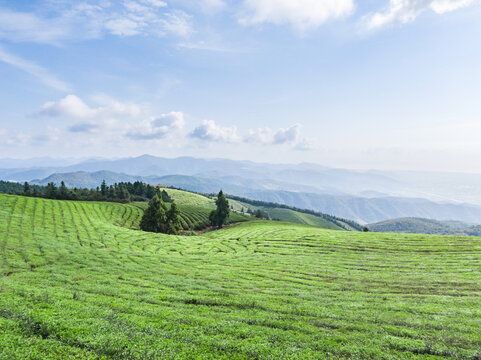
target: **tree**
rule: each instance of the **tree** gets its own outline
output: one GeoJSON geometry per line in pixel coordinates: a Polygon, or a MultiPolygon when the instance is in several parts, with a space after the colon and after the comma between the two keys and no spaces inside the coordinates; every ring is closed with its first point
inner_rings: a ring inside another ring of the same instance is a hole
{"type": "Polygon", "coordinates": [[[172,202],[171,206],[167,213],[167,226],[166,233],[174,235],[177,235],[181,226],[179,217],[180,213],[175,202],[172,202]]]}
{"type": "Polygon", "coordinates": [[[46,197],[50,199],[56,199],[57,197],[57,189],[54,183],[52,182],[51,182],[47,184],[46,193],[46,197]]]}
{"type": "Polygon", "coordinates": [[[104,179],[101,184],[101,188],[100,189],[102,197],[105,198],[107,195],[108,188],[106,184],[106,182],[104,179]]]}
{"type": "Polygon", "coordinates": [[[171,198],[165,190],[162,190],[161,194],[162,198],[163,201],[166,202],[170,202],[168,203],[172,202],[172,199],[171,198]]]}
{"type": "Polygon", "coordinates": [[[61,181],[61,185],[60,185],[58,197],[63,200],[66,200],[70,198],[68,189],[67,188],[64,182],[65,181],[61,181]]]}
{"type": "Polygon", "coordinates": [[[226,221],[229,216],[230,212],[229,202],[224,195],[221,189],[217,197],[216,204],[217,207],[216,210],[212,211],[209,217],[210,221],[213,226],[217,226],[218,228],[222,228],[226,221]]]}
{"type": "Polygon", "coordinates": [[[28,182],[26,182],[24,183],[23,194],[25,196],[31,196],[31,192],[30,185],[29,186],[28,182]]]}
{"type": "Polygon", "coordinates": [[[140,223],[140,228],[144,231],[154,232],[158,233],[162,232],[166,233],[167,224],[167,220],[166,209],[165,205],[162,200],[160,192],[157,192],[154,196],[149,202],[148,208],[145,211],[140,223]]]}

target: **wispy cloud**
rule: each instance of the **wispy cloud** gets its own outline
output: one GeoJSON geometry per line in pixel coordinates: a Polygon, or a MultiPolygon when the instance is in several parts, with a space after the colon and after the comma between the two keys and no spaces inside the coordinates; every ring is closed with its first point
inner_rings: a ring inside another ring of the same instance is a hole
{"type": "Polygon", "coordinates": [[[71,91],[71,86],[65,82],[55,77],[54,75],[50,74],[48,70],[33,62],[24,59],[10,53],[1,47],[0,48],[0,61],[10,65],[29,74],[33,76],[45,85],[49,87],[59,91],[66,92],[71,91]]]}
{"type": "Polygon", "coordinates": [[[240,19],[241,24],[249,25],[265,23],[282,24],[289,24],[293,26],[297,29],[303,31],[317,27],[329,20],[349,16],[354,10],[354,0],[325,0],[321,1],[317,0],[244,0],[244,12],[240,19]]]}
{"type": "Polygon", "coordinates": [[[388,6],[381,11],[364,16],[363,21],[365,27],[369,30],[373,30],[378,29],[396,24],[405,24],[414,21],[418,16],[427,11],[433,11],[438,14],[443,14],[449,12],[478,3],[479,5],[479,0],[390,0],[388,6]]]}
{"type": "Polygon", "coordinates": [[[140,35],[161,37],[169,35],[181,37],[187,37],[193,32],[192,17],[181,10],[170,9],[164,1],[154,0],[127,0],[117,3],[105,1],[94,4],[83,2],[54,2],[41,13],[37,12],[22,12],[0,7],[0,38],[18,42],[31,42],[58,45],[66,41],[74,41],[100,38],[108,34],[123,37],[140,35]]]}

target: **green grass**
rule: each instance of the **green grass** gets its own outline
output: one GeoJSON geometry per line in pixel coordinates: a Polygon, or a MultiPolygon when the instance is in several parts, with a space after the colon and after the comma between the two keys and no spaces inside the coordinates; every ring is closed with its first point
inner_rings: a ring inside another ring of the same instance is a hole
{"type": "Polygon", "coordinates": [[[171,198],[179,205],[188,205],[202,207],[206,208],[215,209],[215,202],[211,199],[202,195],[180,190],[166,188],[162,190],[164,190],[168,193],[171,198]]]}
{"type": "Polygon", "coordinates": [[[107,203],[68,202],[0,195],[0,359],[296,359],[413,359],[424,358],[481,359],[481,238],[348,232],[327,230],[310,226],[275,222],[247,222],[196,237],[171,236],[133,231],[142,213],[136,206],[107,203]]]}
{"type": "MultiPolygon", "coordinates": [[[[328,229],[341,230],[341,227],[319,216],[304,213],[290,209],[256,206],[235,200],[229,198],[229,203],[233,208],[233,210],[239,212],[243,211],[246,212],[248,208],[252,211],[259,210],[265,211],[269,215],[271,219],[287,222],[309,225],[321,227],[328,229]]],[[[345,224],[349,228],[347,224],[345,224]]]]}
{"type": "MultiPolygon", "coordinates": [[[[210,207],[205,208],[200,206],[192,205],[186,205],[185,203],[178,206],[180,213],[180,218],[182,230],[203,230],[211,225],[209,218],[209,216],[212,210],[210,207]]],[[[230,224],[253,220],[250,216],[232,212],[231,213],[226,222],[226,224],[230,224]]],[[[139,208],[143,210],[147,209],[149,203],[145,202],[137,202],[133,204],[139,208]]],[[[166,207],[170,207],[170,203],[166,203],[166,207]]]]}

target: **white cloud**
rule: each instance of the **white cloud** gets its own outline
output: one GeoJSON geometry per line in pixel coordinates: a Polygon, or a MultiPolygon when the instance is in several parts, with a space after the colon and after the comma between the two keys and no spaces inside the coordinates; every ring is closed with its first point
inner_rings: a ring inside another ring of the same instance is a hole
{"type": "Polygon", "coordinates": [[[102,130],[103,134],[108,133],[116,136],[128,126],[123,120],[136,119],[143,114],[142,109],[136,104],[125,102],[125,103],[117,101],[105,96],[100,96],[94,97],[96,106],[92,107],[86,104],[82,99],[75,95],[71,94],[60,100],[47,102],[41,106],[36,115],[63,119],[64,120],[76,120],[77,122],[67,127],[69,132],[78,133],[87,133],[91,134],[102,130]]]}
{"type": "Polygon", "coordinates": [[[301,128],[301,124],[296,124],[286,128],[281,128],[275,131],[267,127],[265,128],[260,128],[255,130],[251,129],[248,134],[244,139],[245,142],[261,145],[279,145],[286,144],[291,145],[293,149],[300,150],[310,150],[312,147],[306,138],[301,138],[300,130],[301,128]]]}
{"type": "Polygon", "coordinates": [[[113,19],[106,22],[105,27],[111,34],[121,36],[131,36],[140,34],[139,24],[131,19],[125,18],[116,18],[118,19],[113,19]]]}
{"type": "Polygon", "coordinates": [[[281,24],[292,24],[296,29],[304,30],[317,27],[329,20],[344,17],[350,15],[354,9],[354,0],[250,0],[244,0],[245,14],[241,17],[240,22],[247,25],[252,24],[266,23],[281,24]]]}
{"type": "Polygon", "coordinates": [[[424,12],[431,10],[438,14],[443,14],[449,12],[478,3],[479,3],[479,0],[390,0],[388,6],[382,11],[364,17],[364,23],[368,30],[376,29],[392,25],[397,23],[404,24],[414,21],[416,18],[424,12]]]}
{"type": "Polygon", "coordinates": [[[162,29],[167,32],[175,34],[182,37],[188,37],[192,33],[191,16],[182,11],[174,11],[176,12],[167,13],[164,18],[160,20],[160,24],[162,25],[162,29]]]}
{"type": "Polygon", "coordinates": [[[26,72],[30,74],[39,80],[45,85],[56,90],[63,91],[65,92],[70,91],[70,86],[66,83],[58,79],[53,75],[49,73],[46,69],[34,63],[9,53],[0,47],[0,61],[8,64],[14,67],[26,72]]]}
{"type": "Polygon", "coordinates": [[[91,108],[84,103],[80,98],[75,95],[71,94],[60,100],[55,102],[54,101],[46,102],[44,105],[43,104],[38,112],[41,115],[49,116],[54,117],[65,117],[81,119],[92,118],[97,114],[99,109],[95,109],[91,108]]]}
{"type": "Polygon", "coordinates": [[[88,3],[77,3],[64,1],[60,2],[56,1],[45,7],[43,12],[19,12],[0,6],[0,38],[5,38],[14,41],[45,43],[57,45],[69,40],[75,40],[98,39],[107,34],[119,36],[133,36],[137,35],[152,36],[164,36],[169,34],[182,37],[186,37],[192,33],[192,18],[181,10],[166,10],[167,5],[164,1],[154,0],[126,0],[122,2],[115,2],[105,1],[92,5],[88,3]]]}
{"type": "Polygon", "coordinates": [[[299,137],[300,133],[300,126],[301,125],[297,124],[285,129],[283,128],[279,129],[274,135],[274,139],[273,143],[276,144],[292,143],[297,141],[299,137]]]}
{"type": "Polygon", "coordinates": [[[237,133],[237,127],[234,126],[230,127],[224,127],[217,125],[214,121],[210,120],[204,120],[201,125],[197,127],[191,132],[190,137],[198,139],[207,141],[222,142],[239,142],[240,138],[237,133]]]}
{"type": "Polygon", "coordinates": [[[160,116],[154,117],[129,130],[125,135],[127,137],[134,140],[149,140],[160,139],[182,129],[185,124],[184,116],[182,112],[171,112],[167,114],[161,114],[160,116]]]}
{"type": "Polygon", "coordinates": [[[249,134],[245,138],[245,142],[255,143],[265,145],[276,144],[295,143],[299,138],[301,125],[296,124],[287,128],[281,128],[275,131],[267,127],[254,130],[253,129],[249,130],[249,134]]]}

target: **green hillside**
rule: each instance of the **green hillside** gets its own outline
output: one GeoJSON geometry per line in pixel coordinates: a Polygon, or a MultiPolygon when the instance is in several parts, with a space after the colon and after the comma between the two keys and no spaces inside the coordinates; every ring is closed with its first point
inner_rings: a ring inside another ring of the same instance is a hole
{"type": "MultiPolygon", "coordinates": [[[[251,218],[248,215],[244,216],[242,212],[246,213],[249,208],[252,211],[259,209],[267,212],[271,219],[288,222],[317,226],[329,229],[338,230],[343,230],[340,226],[319,216],[303,213],[289,209],[279,208],[271,208],[251,205],[237,200],[229,199],[232,211],[227,223],[235,223],[245,221],[251,218]]],[[[184,229],[192,228],[196,229],[200,229],[209,225],[209,214],[211,210],[215,208],[215,202],[211,199],[199,194],[173,189],[165,188],[169,195],[179,206],[181,213],[182,221],[184,229]]],[[[141,206],[145,209],[147,205],[144,202],[141,206]]]]}
{"type": "MultiPolygon", "coordinates": [[[[351,226],[347,221],[345,222],[341,219],[333,220],[329,220],[327,216],[323,214],[325,217],[294,210],[286,207],[277,207],[276,203],[271,206],[258,206],[242,201],[230,198],[229,201],[234,211],[243,212],[260,210],[268,214],[270,219],[301,224],[323,227],[323,228],[337,230],[360,230],[351,226]]],[[[355,225],[359,226],[361,225],[357,224],[355,225]]]]}
{"type": "Polygon", "coordinates": [[[171,236],[134,231],[141,212],[136,206],[111,203],[77,202],[0,195],[0,359],[364,359],[407,359],[426,358],[479,359],[481,331],[481,268],[478,263],[481,256],[481,239],[477,238],[365,233],[327,230],[310,226],[276,222],[251,221],[195,237],[171,236]]]}
{"type": "Polygon", "coordinates": [[[369,231],[380,232],[409,233],[428,234],[451,235],[481,236],[481,225],[475,226],[455,221],[440,221],[431,219],[417,218],[400,218],[398,219],[393,219],[368,225],[369,231]]]}

